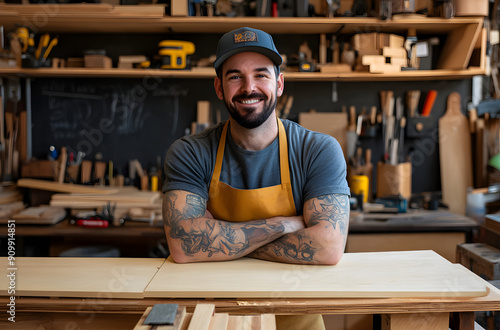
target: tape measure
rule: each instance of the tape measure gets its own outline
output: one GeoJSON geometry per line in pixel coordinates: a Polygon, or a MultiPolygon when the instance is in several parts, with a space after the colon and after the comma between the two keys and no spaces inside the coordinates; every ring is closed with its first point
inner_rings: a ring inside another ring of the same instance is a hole
{"type": "Polygon", "coordinates": [[[159,54],[162,58],[162,62],[160,66],[161,69],[188,69],[189,67],[188,55],[192,55],[195,51],[195,47],[194,43],[187,41],[168,40],[164,40],[159,43],[159,54]]]}

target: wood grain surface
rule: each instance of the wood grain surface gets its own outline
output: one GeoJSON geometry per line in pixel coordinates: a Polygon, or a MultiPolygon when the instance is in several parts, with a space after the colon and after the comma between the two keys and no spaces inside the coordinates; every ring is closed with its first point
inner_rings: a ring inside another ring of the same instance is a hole
{"type": "MultiPolygon", "coordinates": [[[[90,297],[107,299],[112,298],[142,298],[144,289],[163,263],[165,259],[155,258],[65,258],[21,257],[15,259],[15,290],[16,296],[59,297],[90,297]]],[[[0,296],[7,296],[10,279],[6,275],[13,271],[4,266],[3,276],[0,277],[0,296]]],[[[0,258],[3,265],[7,265],[7,257],[0,258]]]]}
{"type": "Polygon", "coordinates": [[[169,257],[145,291],[145,297],[194,298],[283,298],[369,298],[392,297],[470,297],[485,296],[488,292],[486,285],[471,273],[446,260],[433,251],[407,251],[403,252],[347,253],[337,266],[294,265],[244,258],[227,262],[215,262],[184,264],[176,264],[169,257]]]}

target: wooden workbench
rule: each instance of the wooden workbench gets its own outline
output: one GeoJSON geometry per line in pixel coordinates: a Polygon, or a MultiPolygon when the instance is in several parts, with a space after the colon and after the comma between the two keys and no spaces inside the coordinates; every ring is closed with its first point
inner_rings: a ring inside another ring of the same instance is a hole
{"type": "MultiPolygon", "coordinates": [[[[223,263],[173,264],[171,260],[155,259],[118,259],[17,258],[16,305],[16,327],[35,328],[40,324],[49,325],[55,329],[69,327],[87,329],[132,329],[146,308],[157,303],[177,303],[187,307],[191,312],[197,303],[208,300],[215,304],[217,313],[244,314],[384,314],[383,320],[407,325],[412,329],[429,329],[431,325],[441,325],[432,329],[448,329],[449,315],[455,315],[460,329],[473,329],[474,311],[500,310],[500,291],[461,266],[449,262],[432,251],[412,251],[414,252],[348,253],[337,266],[312,266],[283,264],[251,259],[241,259],[223,263]]],[[[0,310],[5,316],[9,299],[6,276],[0,278],[0,310]]],[[[0,321],[0,327],[10,325],[4,316],[0,321]]],[[[8,263],[3,257],[3,266],[8,263]]]]}
{"type": "MultiPolygon", "coordinates": [[[[478,229],[478,224],[470,218],[445,211],[412,210],[404,214],[367,214],[360,218],[353,215],[350,221],[346,252],[369,252],[415,250],[434,250],[451,262],[455,262],[455,249],[458,244],[472,242],[474,231],[478,229]]],[[[50,245],[50,256],[58,256],[62,251],[76,246],[93,245],[115,245],[120,248],[123,256],[137,257],[147,255],[147,249],[155,245],[157,241],[165,239],[165,234],[162,226],[138,222],[127,222],[124,226],[104,228],[84,228],[69,224],[66,220],[55,225],[45,226],[22,225],[16,222],[16,237],[31,240],[35,240],[41,237],[50,245]]]]}

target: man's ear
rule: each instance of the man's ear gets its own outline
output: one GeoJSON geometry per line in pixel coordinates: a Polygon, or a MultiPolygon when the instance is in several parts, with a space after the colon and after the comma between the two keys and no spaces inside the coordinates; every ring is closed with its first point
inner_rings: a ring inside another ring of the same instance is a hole
{"type": "Polygon", "coordinates": [[[277,97],[279,97],[283,94],[284,88],[284,74],[281,72],[280,71],[277,81],[277,97]]]}
{"type": "Polygon", "coordinates": [[[221,81],[217,76],[214,80],[214,85],[215,91],[217,95],[220,100],[223,100],[223,94],[222,83],[221,81]]]}

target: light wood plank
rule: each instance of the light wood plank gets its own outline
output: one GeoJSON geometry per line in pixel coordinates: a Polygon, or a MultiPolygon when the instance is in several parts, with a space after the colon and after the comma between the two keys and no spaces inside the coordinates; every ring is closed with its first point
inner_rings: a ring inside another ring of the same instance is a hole
{"type": "Polygon", "coordinates": [[[215,304],[198,304],[195,308],[191,321],[189,325],[188,330],[209,330],[210,321],[214,313],[215,308],[215,304]]]}
{"type": "Polygon", "coordinates": [[[278,263],[246,258],[225,262],[216,262],[185,264],[176,264],[169,258],[145,290],[145,297],[207,298],[268,298],[273,297],[290,298],[387,297],[464,297],[483,296],[487,294],[486,286],[471,273],[457,272],[453,264],[432,251],[407,251],[403,252],[347,253],[337,266],[298,265],[278,263]],[[200,274],[203,274],[203,281],[200,281],[200,274]],[[369,270],[369,275],[363,270],[369,270]]]}
{"type": "Polygon", "coordinates": [[[145,325],[144,322],[152,309],[152,307],[147,307],[144,313],[139,320],[133,330],[150,330],[151,326],[149,325],[145,325]]]}
{"type": "Polygon", "coordinates": [[[276,319],[274,314],[262,314],[261,317],[261,329],[266,330],[276,330],[276,319]]]}
{"type": "Polygon", "coordinates": [[[229,314],[225,313],[216,313],[211,319],[209,327],[209,330],[226,330],[228,326],[229,316],[229,314]]]}
{"type": "MultiPolygon", "coordinates": [[[[18,257],[15,261],[14,270],[4,268],[3,274],[0,278],[0,296],[8,296],[9,279],[6,275],[13,271],[16,273],[16,295],[23,296],[54,297],[91,297],[103,299],[116,298],[143,298],[143,291],[165,260],[158,258],[58,258],[32,257],[18,257]]],[[[0,258],[2,264],[7,265],[7,257],[0,258]]]]}
{"type": "Polygon", "coordinates": [[[108,188],[103,188],[87,186],[75,184],[70,184],[53,182],[41,180],[33,179],[19,179],[17,182],[17,186],[27,188],[69,193],[83,193],[106,194],[113,194],[118,192],[118,189],[108,188]]]}

